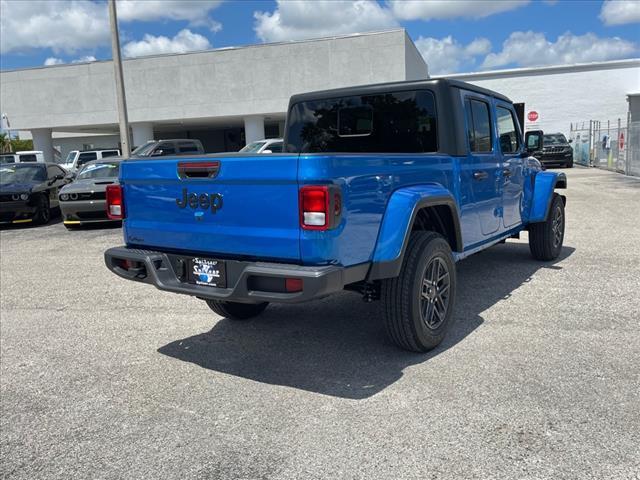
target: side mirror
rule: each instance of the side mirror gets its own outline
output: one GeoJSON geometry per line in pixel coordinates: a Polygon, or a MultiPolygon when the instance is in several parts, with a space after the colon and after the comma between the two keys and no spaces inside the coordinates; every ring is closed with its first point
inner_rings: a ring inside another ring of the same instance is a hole
{"type": "Polygon", "coordinates": [[[543,146],[543,131],[538,130],[536,131],[529,131],[525,133],[525,147],[528,152],[533,152],[542,150],[543,146]]]}
{"type": "Polygon", "coordinates": [[[573,139],[569,139],[568,142],[568,143],[572,143],[573,141],[573,139]]]}
{"type": "Polygon", "coordinates": [[[261,152],[261,153],[265,154],[269,154],[273,153],[272,150],[266,149],[261,152]]]}

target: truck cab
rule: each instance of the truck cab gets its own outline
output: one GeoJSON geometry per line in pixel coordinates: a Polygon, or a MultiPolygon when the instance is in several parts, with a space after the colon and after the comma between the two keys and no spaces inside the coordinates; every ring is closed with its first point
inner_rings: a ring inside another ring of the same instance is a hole
{"type": "Polygon", "coordinates": [[[547,261],[559,255],[564,235],[564,199],[554,189],[567,187],[565,175],[543,171],[539,162],[529,154],[542,146],[542,132],[530,132],[523,137],[512,101],[503,95],[458,81],[439,79],[356,87],[294,95],[289,102],[283,153],[267,155],[238,153],[122,162],[120,184],[107,188],[107,207],[115,218],[123,219],[125,245],[105,252],[106,266],[121,277],[204,299],[215,313],[231,318],[249,318],[260,314],[270,302],[303,302],[345,289],[359,292],[368,301],[380,300],[389,337],[401,348],[425,352],[440,343],[449,328],[455,300],[455,262],[528,229],[533,257],[547,261]]]}

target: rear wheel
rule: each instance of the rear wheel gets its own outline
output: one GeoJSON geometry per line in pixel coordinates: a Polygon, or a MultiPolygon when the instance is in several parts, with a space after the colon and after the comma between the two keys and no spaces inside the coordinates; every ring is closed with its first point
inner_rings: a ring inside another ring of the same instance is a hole
{"type": "Polygon", "coordinates": [[[383,315],[388,336],[400,348],[411,351],[424,352],[433,349],[442,341],[452,322],[456,287],[456,271],[450,246],[442,236],[434,232],[426,232],[420,231],[411,235],[400,273],[398,277],[382,281],[381,298],[383,305],[383,315]]]}
{"type": "Polygon", "coordinates": [[[565,214],[564,203],[560,195],[554,193],[547,219],[543,222],[536,223],[529,225],[529,244],[531,253],[534,258],[538,260],[548,261],[556,259],[559,255],[561,251],[563,243],[565,227],[565,214]]]}
{"type": "Polygon", "coordinates": [[[235,320],[246,320],[258,316],[265,310],[269,302],[265,302],[256,304],[249,304],[234,302],[214,300],[205,300],[210,309],[220,316],[235,320]]]}
{"type": "Polygon", "coordinates": [[[41,225],[46,224],[50,221],[51,217],[51,211],[48,197],[41,195],[36,199],[36,212],[33,219],[34,223],[41,225]]]}

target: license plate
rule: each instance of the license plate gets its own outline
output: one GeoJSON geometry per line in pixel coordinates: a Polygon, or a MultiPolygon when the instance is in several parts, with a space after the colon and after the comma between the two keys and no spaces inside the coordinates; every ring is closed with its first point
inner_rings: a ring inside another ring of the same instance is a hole
{"type": "Polygon", "coordinates": [[[189,262],[188,275],[189,282],[201,285],[222,288],[226,288],[226,270],[224,261],[196,257],[191,259],[189,262]]]}

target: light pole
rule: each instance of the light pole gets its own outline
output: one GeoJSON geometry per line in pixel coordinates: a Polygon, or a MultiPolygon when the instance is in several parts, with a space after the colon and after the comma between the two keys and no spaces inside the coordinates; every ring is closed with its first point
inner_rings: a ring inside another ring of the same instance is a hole
{"type": "Polygon", "coordinates": [[[116,7],[116,0],[108,0],[108,5],[111,31],[112,51],[112,55],[115,77],[119,119],[121,150],[122,157],[126,159],[130,157],[130,143],[129,128],[123,75],[122,63],[121,59],[116,7]]]}

